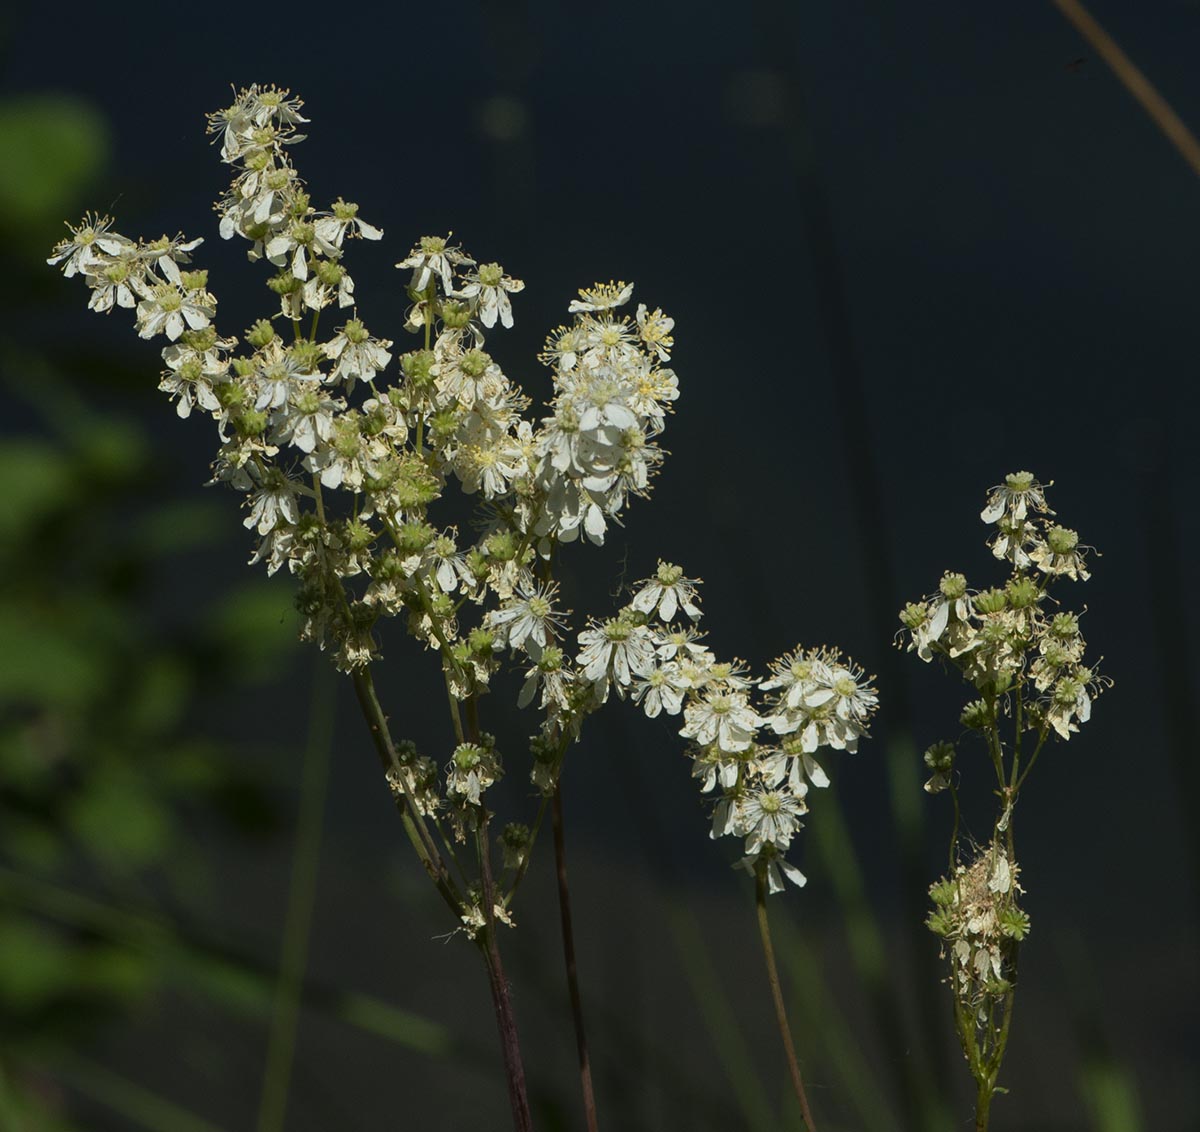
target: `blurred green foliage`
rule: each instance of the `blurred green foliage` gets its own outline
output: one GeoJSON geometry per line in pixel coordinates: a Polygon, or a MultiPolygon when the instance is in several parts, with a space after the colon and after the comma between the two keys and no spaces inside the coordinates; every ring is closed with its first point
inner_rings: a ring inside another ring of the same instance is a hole
{"type": "MultiPolygon", "coordinates": [[[[154,598],[155,579],[169,578],[180,557],[215,542],[228,516],[217,499],[203,506],[156,502],[157,454],[131,413],[97,408],[111,403],[100,366],[60,372],[52,343],[40,348],[6,333],[0,341],[0,373],[10,404],[29,416],[21,431],[0,438],[0,762],[0,1039],[4,1127],[50,1129],[62,1116],[59,1092],[41,1084],[37,1067],[143,1003],[172,975],[170,932],[118,913],[146,892],[168,892],[184,906],[206,866],[194,835],[265,835],[279,828],[261,771],[253,771],[196,723],[204,707],[282,664],[295,643],[287,590],[255,580],[206,606],[154,598]],[[104,920],[61,898],[73,885],[117,916],[104,920]]],[[[0,104],[0,235],[8,281],[26,314],[46,306],[29,272],[40,266],[58,229],[102,171],[107,151],[107,126],[92,108],[63,96],[26,96],[0,104]]]]}

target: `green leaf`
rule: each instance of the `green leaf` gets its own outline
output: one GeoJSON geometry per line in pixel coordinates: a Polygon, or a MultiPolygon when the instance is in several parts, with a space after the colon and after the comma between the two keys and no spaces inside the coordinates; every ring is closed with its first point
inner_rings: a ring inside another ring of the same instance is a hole
{"type": "Polygon", "coordinates": [[[76,707],[85,704],[97,694],[104,684],[103,658],[68,630],[52,626],[35,609],[0,606],[0,640],[5,643],[0,652],[0,698],[27,700],[39,705],[62,707],[76,707]]]}
{"type": "Polygon", "coordinates": [[[0,497],[0,542],[8,555],[17,552],[17,542],[36,524],[50,513],[63,507],[69,500],[74,477],[70,462],[50,444],[30,439],[8,441],[0,445],[0,479],[6,486],[0,497]]]}
{"type": "Polygon", "coordinates": [[[34,1010],[68,990],[74,981],[74,962],[69,950],[55,934],[44,928],[24,920],[11,919],[0,923],[0,1000],[12,1009],[23,1012],[34,1010]]]}
{"type": "Polygon", "coordinates": [[[119,867],[138,868],[151,864],[165,854],[170,838],[170,824],[166,810],[133,775],[113,771],[99,775],[86,791],[72,800],[68,808],[68,820],[74,832],[97,857],[119,867]]]}

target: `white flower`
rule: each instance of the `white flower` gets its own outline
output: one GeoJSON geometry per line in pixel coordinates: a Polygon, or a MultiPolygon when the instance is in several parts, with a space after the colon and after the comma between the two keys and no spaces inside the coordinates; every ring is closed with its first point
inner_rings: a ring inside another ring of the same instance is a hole
{"type": "Polygon", "coordinates": [[[670,351],[673,347],[673,338],[670,333],[674,327],[674,320],[664,315],[661,309],[655,309],[651,314],[645,304],[638,304],[636,319],[642,341],[663,361],[670,360],[670,351]]]}
{"type": "Polygon", "coordinates": [[[345,408],[345,403],[324,395],[319,388],[307,387],[307,383],[299,387],[290,397],[279,432],[279,442],[294,445],[306,454],[312,453],[319,443],[327,442],[332,438],[334,430],[334,415],[345,408]]]}
{"type": "Polygon", "coordinates": [[[425,292],[434,276],[440,277],[445,294],[450,294],[454,291],[453,266],[474,265],[475,261],[465,254],[460,248],[447,246],[451,233],[446,238],[431,236],[422,237],[418,245],[414,247],[406,259],[396,264],[397,268],[411,268],[414,272],[411,285],[412,290],[421,293],[425,292]]]}
{"type": "Polygon", "coordinates": [[[247,498],[249,513],[243,523],[246,528],[255,528],[260,535],[265,535],[283,522],[292,526],[299,520],[299,510],[297,504],[297,489],[299,485],[290,479],[277,467],[271,467],[261,478],[261,483],[247,498]]]}
{"type": "Polygon", "coordinates": [[[388,365],[392,356],[389,350],[393,343],[389,340],[378,340],[373,338],[359,319],[355,318],[348,321],[324,347],[326,353],[335,363],[328,380],[332,382],[346,382],[348,390],[352,390],[356,381],[373,382],[376,375],[388,365]]]}
{"type": "Polygon", "coordinates": [[[641,704],[648,718],[655,718],[664,710],[671,715],[677,715],[682,709],[683,697],[688,685],[682,679],[679,666],[671,661],[651,670],[646,677],[635,682],[632,698],[634,703],[641,704]]]}
{"type": "Polygon", "coordinates": [[[664,622],[671,622],[680,608],[693,621],[700,619],[701,611],[695,603],[697,579],[685,578],[681,567],[660,560],[655,577],[643,583],[631,601],[632,608],[649,616],[656,614],[664,622]]]}
{"type": "Polygon", "coordinates": [[[147,339],[163,332],[172,342],[180,337],[186,327],[196,330],[209,326],[215,311],[215,303],[203,288],[185,290],[171,282],[163,282],[150,287],[146,297],[137,305],[137,325],[139,336],[147,339]]]}
{"type": "Polygon", "coordinates": [[[384,234],[382,230],[363,221],[357,215],[358,205],[339,198],[332,206],[332,214],[317,218],[314,223],[315,238],[323,253],[332,258],[341,250],[344,241],[347,236],[356,236],[375,241],[380,240],[384,234]]]}
{"type": "Polygon", "coordinates": [[[793,835],[802,825],[800,818],[808,809],[802,798],[783,790],[755,788],[740,799],[735,808],[735,825],[739,834],[746,837],[745,850],[746,854],[758,854],[766,844],[784,851],[790,846],[793,835]]]}
{"type": "Polygon", "coordinates": [[[607,310],[623,305],[630,300],[634,288],[634,284],[608,282],[608,284],[596,283],[592,287],[579,290],[580,299],[571,301],[568,308],[569,313],[592,312],[607,310]]]}
{"type": "Polygon", "coordinates": [[[1084,563],[1086,548],[1079,545],[1078,535],[1074,531],[1055,525],[1046,530],[1045,542],[1039,543],[1030,553],[1029,558],[1042,572],[1052,576],[1064,575],[1075,581],[1091,577],[1084,563]]]}
{"type": "Polygon", "coordinates": [[[1039,512],[1053,514],[1048,508],[1044,494],[1044,488],[1029,471],[1023,471],[1007,475],[1005,482],[990,489],[988,501],[980,516],[985,523],[994,523],[1007,513],[1012,520],[1018,522],[1025,519],[1029,509],[1039,512]]]}
{"type": "Polygon", "coordinates": [[[103,263],[105,256],[119,256],[135,247],[134,241],[109,230],[113,221],[109,216],[101,217],[88,213],[78,226],[67,225],[72,237],[60,241],[46,262],[51,265],[62,264],[63,276],[69,278],[77,274],[94,275],[98,266],[103,263]]]}
{"type": "Polygon", "coordinates": [[[536,584],[529,578],[518,583],[516,590],[502,605],[500,609],[488,613],[484,620],[485,627],[496,631],[499,640],[514,648],[523,648],[536,660],[542,651],[553,639],[564,621],[564,615],[555,611],[554,602],[558,587],[556,583],[536,584]]]}
{"type": "Polygon", "coordinates": [[[634,625],[619,617],[593,625],[579,634],[578,640],[581,648],[576,660],[583,670],[584,679],[599,685],[605,685],[610,677],[616,682],[619,692],[630,685],[634,676],[648,677],[655,666],[655,652],[653,638],[646,627],[634,625]]]}
{"type": "Polygon", "coordinates": [[[489,329],[495,326],[497,318],[506,329],[514,325],[511,302],[508,296],[524,290],[524,282],[505,275],[502,267],[498,263],[481,264],[477,272],[467,273],[465,285],[457,292],[458,297],[472,300],[482,324],[489,329]]]}
{"type": "Polygon", "coordinates": [[[753,742],[758,728],[762,721],[750,706],[745,693],[729,691],[719,686],[706,692],[702,699],[689,703],[685,709],[685,726],[680,731],[681,736],[692,739],[703,747],[714,742],[722,751],[736,753],[747,750],[753,742]]]}

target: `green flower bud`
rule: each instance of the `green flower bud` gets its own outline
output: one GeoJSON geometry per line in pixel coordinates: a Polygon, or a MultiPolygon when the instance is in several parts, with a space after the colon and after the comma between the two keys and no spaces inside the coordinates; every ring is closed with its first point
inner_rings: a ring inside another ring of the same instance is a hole
{"type": "Polygon", "coordinates": [[[954,918],[950,913],[939,909],[930,913],[925,922],[930,931],[943,938],[948,938],[953,934],[955,926],[954,918]]]}
{"type": "Polygon", "coordinates": [[[288,351],[302,373],[316,372],[322,362],[326,361],[328,356],[322,346],[306,339],[301,339],[289,346],[288,351]]]}
{"type": "Polygon", "coordinates": [[[1027,913],[1013,905],[1002,910],[997,917],[1002,935],[1020,942],[1026,938],[1030,930],[1030,919],[1027,913]]]}
{"type": "Polygon", "coordinates": [[[899,618],[904,626],[910,630],[916,630],[929,619],[929,613],[927,605],[923,602],[909,602],[899,614],[899,618]]]}
{"type": "Polygon", "coordinates": [[[354,552],[361,552],[371,545],[376,536],[367,524],[359,520],[353,520],[347,524],[344,535],[347,548],[354,552]]]}
{"type": "Polygon", "coordinates": [[[477,378],[483,375],[492,363],[491,356],[481,349],[471,349],[464,354],[459,361],[459,369],[467,376],[471,378],[477,378]]]}
{"type": "Polygon", "coordinates": [[[1052,552],[1061,555],[1069,554],[1077,547],[1079,540],[1078,534],[1074,531],[1058,526],[1053,526],[1046,532],[1046,541],[1052,552]]]}
{"type": "Polygon", "coordinates": [[[982,700],[976,700],[966,705],[960,716],[960,722],[964,727],[974,730],[982,730],[991,725],[991,713],[986,702],[982,700]]]}
{"type": "Polygon", "coordinates": [[[943,596],[952,601],[964,597],[967,591],[967,581],[964,575],[959,573],[946,572],[939,584],[939,590],[943,596]]]}
{"type": "Polygon", "coordinates": [[[439,314],[447,329],[464,329],[470,321],[471,311],[469,305],[456,301],[445,301],[440,305],[439,314]]]}
{"type": "Polygon", "coordinates": [[[327,287],[335,287],[340,284],[347,270],[335,261],[323,260],[316,264],[315,273],[320,282],[327,287]]]}
{"type": "Polygon", "coordinates": [[[416,350],[401,356],[400,363],[403,374],[417,389],[427,389],[433,384],[432,368],[435,361],[435,356],[431,350],[416,350]]]}
{"type": "Polygon", "coordinates": [[[1005,479],[1006,484],[1010,490],[1016,493],[1021,493],[1029,490],[1035,482],[1035,477],[1031,472],[1025,471],[1008,474],[1005,479]]]}
{"type": "Polygon", "coordinates": [[[302,289],[303,283],[287,270],[282,270],[267,280],[267,286],[276,294],[281,296],[294,293],[302,289]]]}
{"type": "Polygon", "coordinates": [[[400,549],[407,554],[412,554],[421,552],[433,542],[437,536],[436,529],[426,523],[420,522],[406,522],[400,526],[396,533],[396,541],[400,549]]]}
{"type": "Polygon", "coordinates": [[[480,266],[478,270],[479,283],[486,287],[498,287],[502,282],[504,273],[500,263],[488,263],[480,266]]]}
{"type": "Polygon", "coordinates": [[[495,635],[491,631],[481,628],[475,628],[468,634],[468,643],[472,654],[476,657],[483,659],[491,658],[495,643],[495,635]]]}
{"type": "Polygon", "coordinates": [[[250,329],[245,332],[245,339],[249,345],[257,349],[262,349],[277,339],[276,333],[271,323],[265,319],[259,319],[250,329]]]}
{"type": "Polygon", "coordinates": [[[1003,590],[991,589],[977,595],[974,602],[975,607],[980,613],[989,614],[1001,612],[1007,606],[1007,598],[1003,590]]]}
{"type": "Polygon", "coordinates": [[[265,432],[269,422],[269,417],[266,412],[250,408],[236,414],[233,418],[233,424],[239,436],[249,438],[260,436],[265,432]]]}
{"type": "Polygon", "coordinates": [[[362,321],[356,318],[351,318],[343,328],[342,333],[348,342],[356,345],[366,341],[369,335],[362,321]]]}
{"type": "Polygon", "coordinates": [[[1009,606],[1014,609],[1020,609],[1027,608],[1037,603],[1041,596],[1041,591],[1036,583],[1028,577],[1023,577],[1009,581],[1005,589],[1009,606]]]}
{"type": "Polygon", "coordinates": [[[951,907],[956,901],[958,890],[957,882],[953,879],[943,878],[930,887],[929,894],[935,905],[941,908],[951,907]]]}
{"type": "Polygon", "coordinates": [[[956,752],[953,742],[941,741],[929,746],[924,755],[924,761],[926,766],[933,770],[944,771],[949,770],[953,765],[956,752]]]}
{"type": "Polygon", "coordinates": [[[456,747],[452,757],[455,765],[460,770],[469,771],[476,768],[482,760],[484,753],[481,748],[473,744],[464,743],[456,747]]]}
{"type": "Polygon", "coordinates": [[[501,562],[508,562],[513,560],[517,553],[517,544],[515,536],[511,531],[503,530],[494,532],[485,540],[483,550],[490,560],[501,562]]]}

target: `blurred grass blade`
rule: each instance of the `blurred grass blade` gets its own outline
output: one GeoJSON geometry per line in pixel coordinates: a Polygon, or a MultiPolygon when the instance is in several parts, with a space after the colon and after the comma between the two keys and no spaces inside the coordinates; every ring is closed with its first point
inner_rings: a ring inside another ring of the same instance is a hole
{"type": "Polygon", "coordinates": [[[56,1057],[55,1069],[76,1091],[104,1105],[141,1128],[154,1132],[223,1132],[219,1127],[114,1072],[75,1054],[56,1057]]]}
{"type": "Polygon", "coordinates": [[[728,999],[721,979],[713,966],[694,915],[681,901],[668,897],[667,913],[678,955],[704,1022],[749,1126],[755,1132],[778,1132],[778,1123],[767,1101],[759,1074],[728,999]]]}
{"type": "MultiPolygon", "coordinates": [[[[113,906],[56,884],[0,866],[0,894],[7,901],[69,926],[99,933],[136,951],[154,955],[162,965],[164,977],[192,994],[210,998],[238,1013],[260,1018],[270,1012],[274,993],[274,973],[256,959],[181,930],[152,914],[113,906]]],[[[329,987],[306,978],[302,985],[305,1006],[418,1052],[435,1056],[462,1055],[443,1025],[366,995],[329,987]]]]}
{"type": "Polygon", "coordinates": [[[818,956],[789,921],[780,917],[775,929],[780,941],[779,951],[793,995],[798,1003],[797,1015],[805,1018],[805,1026],[798,1032],[799,1044],[809,1046],[802,1052],[807,1060],[818,1059],[822,1066],[836,1073],[842,1084],[838,1095],[847,1099],[857,1112],[860,1127],[877,1132],[898,1132],[899,1126],[875,1078],[837,1003],[833,1000],[818,956]]]}
{"type": "Polygon", "coordinates": [[[272,1023],[258,1117],[258,1132],[283,1132],[299,1019],[299,1012],[318,877],[324,808],[335,721],[335,699],[333,676],[323,654],[315,656],[313,686],[309,710],[308,735],[303,767],[297,833],[272,1023]]]}
{"type": "MultiPolygon", "coordinates": [[[[872,1008],[898,1096],[903,1098],[909,1124],[924,1131],[948,1126],[944,1107],[918,1060],[903,1054],[912,1046],[907,1037],[896,984],[903,976],[890,970],[883,934],[866,894],[862,872],[837,797],[830,797],[825,805],[814,807],[809,819],[815,846],[832,887],[844,921],[851,959],[872,1008]]],[[[936,981],[918,993],[933,994],[938,990],[936,981]]]]}
{"type": "Polygon", "coordinates": [[[1135,1080],[1127,1068],[1105,1056],[1085,1056],[1079,1075],[1079,1089],[1090,1111],[1095,1132],[1143,1132],[1145,1126],[1141,1116],[1135,1080]]]}
{"type": "Polygon", "coordinates": [[[1081,1051],[1080,1065],[1077,1076],[1077,1089],[1091,1116],[1091,1126],[1097,1132],[1143,1132],[1145,1125],[1142,1119],[1135,1078],[1132,1073],[1113,1051],[1103,1020],[1104,1013],[1100,999],[1100,985],[1090,964],[1088,947],[1076,931],[1056,935],[1055,941],[1063,976],[1061,982],[1070,1000],[1071,1016],[1081,1051]]]}

